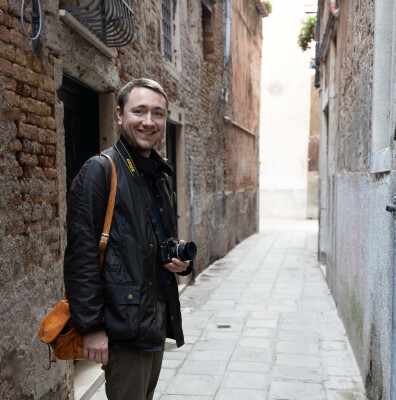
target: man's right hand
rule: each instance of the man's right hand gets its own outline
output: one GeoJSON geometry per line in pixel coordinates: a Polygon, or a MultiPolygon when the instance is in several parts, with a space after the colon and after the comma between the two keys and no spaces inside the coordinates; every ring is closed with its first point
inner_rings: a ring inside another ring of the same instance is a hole
{"type": "Polygon", "coordinates": [[[84,357],[99,364],[107,365],[108,361],[108,338],[105,330],[101,331],[90,333],[83,336],[84,352],[84,357]]]}

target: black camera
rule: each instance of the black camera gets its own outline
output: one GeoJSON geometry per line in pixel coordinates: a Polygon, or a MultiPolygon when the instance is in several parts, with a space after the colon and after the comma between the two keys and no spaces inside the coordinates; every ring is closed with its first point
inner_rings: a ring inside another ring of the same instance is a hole
{"type": "Polygon", "coordinates": [[[158,257],[160,264],[170,263],[172,258],[176,258],[182,261],[191,261],[195,260],[197,253],[197,248],[194,242],[179,243],[179,240],[176,238],[168,238],[163,243],[158,246],[158,257]]]}

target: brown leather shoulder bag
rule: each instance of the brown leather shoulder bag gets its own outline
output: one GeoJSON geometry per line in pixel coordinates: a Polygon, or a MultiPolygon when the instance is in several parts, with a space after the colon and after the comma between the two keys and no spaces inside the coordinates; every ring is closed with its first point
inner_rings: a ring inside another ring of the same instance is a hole
{"type": "MultiPolygon", "coordinates": [[[[83,359],[83,338],[78,332],[74,322],[72,320],[68,301],[66,299],[59,302],[46,316],[42,321],[38,333],[41,341],[47,344],[49,349],[49,358],[50,360],[48,368],[44,367],[48,371],[53,363],[58,359],[67,360],[83,359]],[[51,361],[51,346],[53,350],[52,359],[51,361]]],[[[117,183],[117,176],[114,163],[110,157],[105,154],[100,154],[108,159],[112,167],[111,186],[103,230],[99,244],[100,264],[100,269],[102,266],[106,247],[109,239],[109,235],[112,219],[115,202],[117,183]]]]}

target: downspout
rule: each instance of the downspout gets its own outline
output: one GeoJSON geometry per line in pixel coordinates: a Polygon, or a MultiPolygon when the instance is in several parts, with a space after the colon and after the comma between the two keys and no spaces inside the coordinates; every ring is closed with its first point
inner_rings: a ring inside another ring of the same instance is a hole
{"type": "Polygon", "coordinates": [[[228,91],[227,70],[227,66],[230,61],[230,55],[231,33],[231,0],[225,0],[225,25],[224,48],[224,54],[223,77],[223,82],[222,99],[224,100],[223,104],[223,115],[224,113],[224,109],[225,105],[224,102],[227,102],[228,98],[228,91]]]}
{"type": "MultiPolygon", "coordinates": [[[[194,241],[194,158],[193,156],[189,156],[190,164],[190,202],[191,222],[191,241],[194,241]]],[[[193,283],[195,283],[195,269],[193,268],[192,272],[192,276],[191,278],[193,283]]]]}
{"type": "Polygon", "coordinates": [[[393,203],[386,206],[386,211],[391,212],[394,218],[394,242],[393,269],[393,290],[392,313],[392,331],[391,354],[391,386],[390,390],[391,394],[390,399],[392,400],[396,400],[396,193],[394,193],[393,199],[393,203]]]}

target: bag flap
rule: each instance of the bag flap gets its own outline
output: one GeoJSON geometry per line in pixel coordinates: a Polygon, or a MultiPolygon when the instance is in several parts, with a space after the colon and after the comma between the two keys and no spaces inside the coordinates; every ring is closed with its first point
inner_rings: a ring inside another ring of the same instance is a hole
{"type": "Polygon", "coordinates": [[[105,303],[110,304],[140,304],[140,285],[105,285],[104,290],[105,303]]]}
{"type": "Polygon", "coordinates": [[[42,342],[49,343],[53,341],[60,333],[68,321],[71,317],[68,301],[66,300],[62,300],[48,313],[41,323],[38,333],[42,342]]]}

